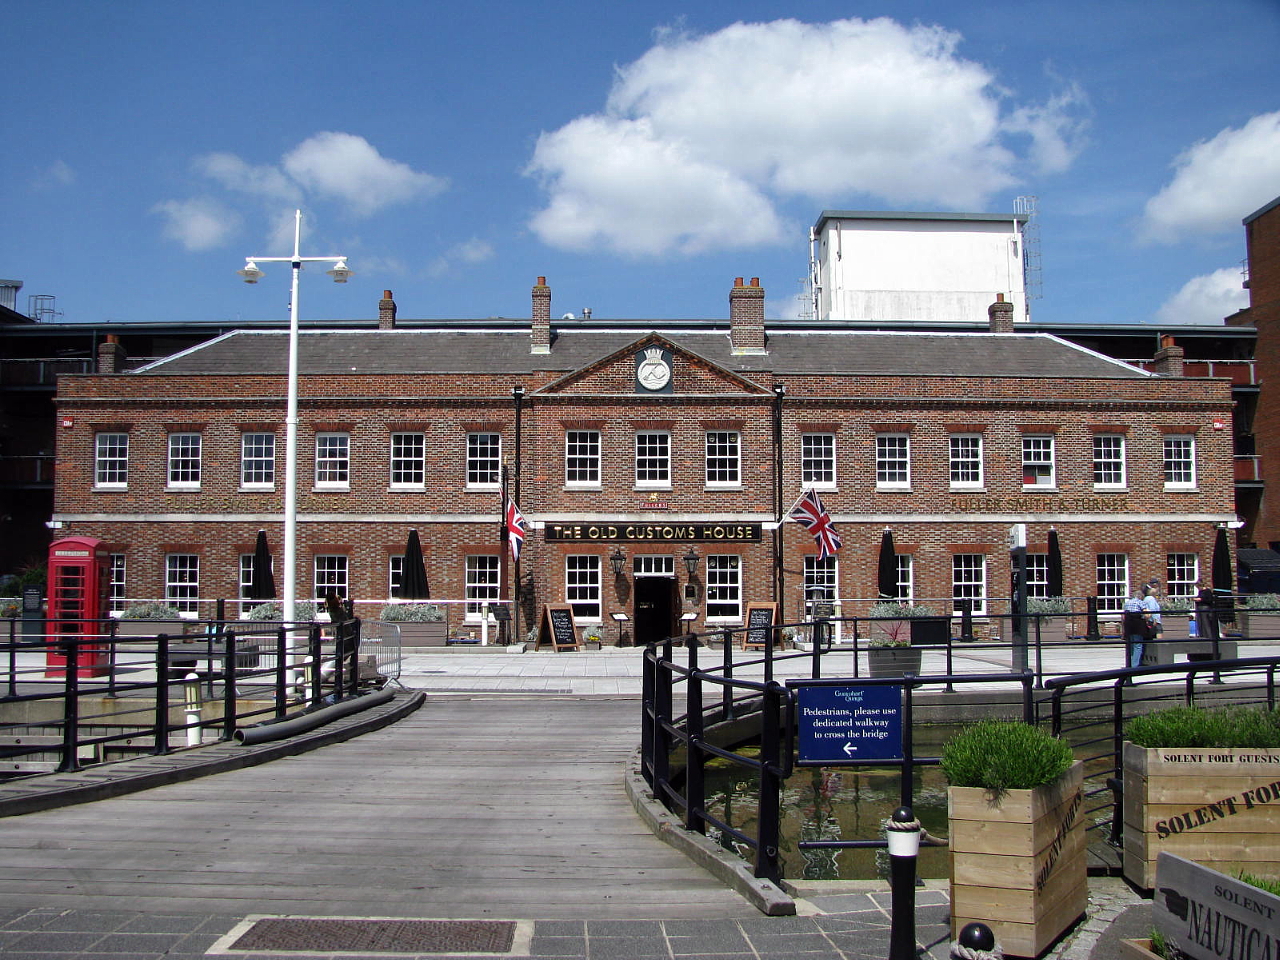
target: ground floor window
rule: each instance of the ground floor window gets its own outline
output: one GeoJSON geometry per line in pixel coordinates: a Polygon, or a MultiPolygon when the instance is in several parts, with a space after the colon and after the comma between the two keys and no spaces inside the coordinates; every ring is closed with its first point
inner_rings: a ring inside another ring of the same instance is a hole
{"type": "Polygon", "coordinates": [[[495,555],[471,555],[466,558],[466,619],[476,621],[481,620],[484,604],[499,599],[499,557],[495,555]]]}
{"type": "Polygon", "coordinates": [[[972,613],[982,615],[986,613],[986,556],[982,554],[954,554],[952,560],[952,594],[956,611],[963,611],[963,604],[959,601],[969,601],[972,613]]]}
{"type": "Polygon", "coordinates": [[[1116,553],[1104,553],[1096,555],[1096,590],[1098,601],[1098,611],[1104,613],[1115,613],[1121,611],[1129,589],[1129,559],[1126,554],[1116,553]]]}
{"type": "Polygon", "coordinates": [[[348,596],[349,582],[349,572],[348,557],[344,555],[316,555],[314,562],[315,597],[322,601],[332,592],[340,599],[344,599],[348,596]]]}
{"type": "Polygon", "coordinates": [[[182,612],[194,614],[198,612],[199,580],[199,556],[194,554],[168,554],[166,558],[165,598],[167,603],[182,612]]]}
{"type": "Polygon", "coordinates": [[[1170,597],[1193,597],[1196,593],[1196,584],[1199,578],[1198,557],[1195,553],[1169,553],[1166,557],[1166,594],[1170,597]]]}
{"type": "Polygon", "coordinates": [[[1048,589],[1048,554],[1028,553],[1025,556],[1025,572],[1028,598],[1044,598],[1049,596],[1048,589]]]}
{"type": "Polygon", "coordinates": [[[806,615],[812,619],[814,615],[813,605],[818,602],[835,602],[838,598],[836,557],[823,558],[813,555],[806,555],[804,559],[803,582],[806,615]]]}
{"type": "Polygon", "coordinates": [[[601,616],[601,558],[596,555],[571,555],[566,558],[565,578],[566,590],[566,602],[572,606],[575,619],[582,620],[599,620],[601,616]]]}
{"type": "Polygon", "coordinates": [[[738,555],[708,555],[707,560],[706,593],[707,608],[706,613],[707,620],[742,621],[742,606],[741,561],[738,555]]]}
{"type": "Polygon", "coordinates": [[[127,604],[126,593],[126,559],[124,554],[118,553],[109,554],[109,612],[122,612],[127,604]]]}

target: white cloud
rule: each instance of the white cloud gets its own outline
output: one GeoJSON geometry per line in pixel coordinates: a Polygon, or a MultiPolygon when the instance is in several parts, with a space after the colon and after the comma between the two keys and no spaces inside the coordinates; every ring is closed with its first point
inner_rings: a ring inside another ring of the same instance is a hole
{"type": "Polygon", "coordinates": [[[1242,272],[1237,266],[1217,270],[1212,273],[1191,279],[1157,311],[1156,318],[1161,324],[1219,324],[1224,318],[1249,305],[1248,292],[1242,288],[1242,272]]]}
{"type": "Polygon", "coordinates": [[[31,185],[38,190],[74,185],[78,177],[74,169],[63,160],[58,159],[46,167],[37,171],[31,185]]]}
{"type": "Polygon", "coordinates": [[[540,136],[527,172],[541,179],[549,194],[548,205],[531,220],[535,233],[552,245],[578,250],[600,245],[631,254],[702,250],[716,245],[740,247],[776,242],[784,230],[773,205],[785,197],[802,196],[830,206],[851,195],[866,194],[894,204],[917,204],[966,209],[981,208],[993,193],[1017,183],[1021,166],[1031,163],[1048,172],[1064,169],[1075,156],[1082,128],[1080,90],[1070,87],[1044,105],[1007,105],[988,68],[956,56],[959,35],[934,26],[905,27],[889,19],[808,24],[793,20],[733,25],[708,36],[666,32],[642,58],[620,69],[604,110],[540,136]],[[1029,158],[1020,157],[1009,143],[1026,143],[1029,158]]]}
{"type": "Polygon", "coordinates": [[[434,260],[427,270],[432,277],[439,277],[449,272],[458,264],[471,265],[491,260],[495,252],[491,244],[476,237],[455,245],[434,260]]]}
{"type": "Polygon", "coordinates": [[[156,204],[151,211],[164,217],[163,236],[181,243],[188,251],[199,251],[211,249],[221,245],[239,228],[240,218],[217,201],[205,198],[196,198],[188,200],[171,200],[156,204]]]}
{"type": "Polygon", "coordinates": [[[195,166],[198,172],[212,179],[231,191],[260,197],[272,201],[283,201],[295,204],[300,202],[302,193],[298,186],[279,169],[268,165],[251,165],[236,155],[228,153],[213,153],[197,159],[195,166]]]}
{"type": "Polygon", "coordinates": [[[445,189],[446,181],[429,174],[415,171],[406,164],[386,158],[362,137],[338,132],[322,132],[311,137],[283,157],[282,169],[297,183],[309,191],[344,202],[353,215],[367,216],[387,206],[421,196],[433,196],[445,189]]]}
{"type": "Polygon", "coordinates": [[[1214,234],[1239,230],[1242,218],[1274,199],[1280,188],[1280,112],[1254,116],[1242,128],[1227,128],[1208,141],[1198,142],[1175,159],[1173,179],[1158,193],[1147,202],[1140,230],[1141,239],[1164,243],[1174,243],[1199,234],[1214,234]]]}

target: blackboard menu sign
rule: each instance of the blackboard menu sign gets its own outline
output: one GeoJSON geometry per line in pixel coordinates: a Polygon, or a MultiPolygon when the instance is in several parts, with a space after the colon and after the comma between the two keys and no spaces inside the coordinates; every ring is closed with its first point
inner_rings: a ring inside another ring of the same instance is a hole
{"type": "Polygon", "coordinates": [[[766,647],[772,643],[772,629],[777,619],[777,603],[749,603],[747,606],[746,623],[747,628],[743,636],[743,647],[755,646],[766,647]]]}
{"type": "Polygon", "coordinates": [[[580,644],[577,635],[572,607],[568,605],[546,605],[535,649],[541,649],[545,643],[557,651],[580,649],[580,644]]]}

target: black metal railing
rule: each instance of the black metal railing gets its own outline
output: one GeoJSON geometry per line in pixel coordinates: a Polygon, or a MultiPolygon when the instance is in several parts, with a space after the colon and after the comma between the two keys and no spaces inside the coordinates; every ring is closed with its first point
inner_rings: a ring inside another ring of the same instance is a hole
{"type": "Polygon", "coordinates": [[[109,625],[94,625],[104,633],[80,632],[73,635],[22,635],[20,619],[9,619],[0,666],[7,673],[0,697],[0,771],[11,776],[50,771],[74,771],[86,764],[143,753],[161,755],[188,745],[233,739],[237,731],[259,723],[283,720],[359,694],[362,681],[359,673],[360,620],[334,625],[282,624],[272,629],[236,631],[234,622],[209,622],[204,636],[184,637],[161,633],[148,637],[115,637],[109,625]]]}

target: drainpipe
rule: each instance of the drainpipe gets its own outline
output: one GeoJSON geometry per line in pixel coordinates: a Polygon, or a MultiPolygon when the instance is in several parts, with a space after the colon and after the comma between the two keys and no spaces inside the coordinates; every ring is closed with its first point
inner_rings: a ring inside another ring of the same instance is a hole
{"type": "MultiPolygon", "coordinates": [[[[514,418],[514,500],[519,505],[521,493],[522,435],[522,412],[525,390],[523,386],[518,385],[513,388],[514,418]]],[[[514,564],[512,596],[512,613],[510,622],[512,631],[510,642],[519,642],[524,635],[520,628],[519,614],[521,607],[520,563],[517,559],[514,564]]],[[[502,520],[505,526],[505,511],[502,520]]]]}
{"type": "Polygon", "coordinates": [[[786,622],[783,589],[783,569],[782,496],[782,477],[783,455],[782,445],[783,429],[783,402],[786,392],[786,387],[780,384],[774,386],[773,421],[773,436],[774,510],[775,526],[773,534],[774,574],[774,598],[778,605],[780,622],[786,622]]]}

